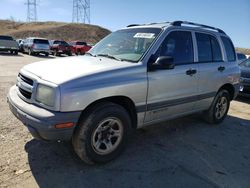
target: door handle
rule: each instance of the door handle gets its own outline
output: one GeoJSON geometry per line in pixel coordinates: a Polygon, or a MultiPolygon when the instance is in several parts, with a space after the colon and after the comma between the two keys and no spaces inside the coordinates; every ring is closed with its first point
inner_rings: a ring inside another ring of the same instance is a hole
{"type": "Polygon", "coordinates": [[[190,69],[186,71],[186,75],[190,75],[191,76],[197,73],[197,70],[193,69],[190,69]]]}
{"type": "Polygon", "coordinates": [[[218,71],[222,72],[226,69],[225,68],[224,66],[220,66],[219,68],[218,66],[218,71]]]}

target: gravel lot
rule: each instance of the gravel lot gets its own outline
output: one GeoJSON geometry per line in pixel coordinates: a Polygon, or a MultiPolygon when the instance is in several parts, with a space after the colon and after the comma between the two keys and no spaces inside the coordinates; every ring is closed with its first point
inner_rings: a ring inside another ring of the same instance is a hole
{"type": "Polygon", "coordinates": [[[24,65],[32,62],[49,59],[44,57],[32,57],[25,55],[13,56],[5,54],[0,54],[0,170],[0,187],[23,187],[27,188],[40,187],[44,188],[53,187],[173,187],[186,187],[196,188],[216,187],[239,188],[250,188],[250,99],[242,98],[232,102],[230,108],[229,115],[223,123],[217,126],[212,126],[207,124],[197,116],[191,116],[145,128],[141,130],[137,130],[131,139],[125,152],[117,159],[107,164],[99,166],[89,166],[82,163],[74,153],[70,143],[45,143],[41,141],[34,140],[25,127],[10,112],[6,101],[6,97],[8,90],[15,82],[19,69],[24,65]]]}

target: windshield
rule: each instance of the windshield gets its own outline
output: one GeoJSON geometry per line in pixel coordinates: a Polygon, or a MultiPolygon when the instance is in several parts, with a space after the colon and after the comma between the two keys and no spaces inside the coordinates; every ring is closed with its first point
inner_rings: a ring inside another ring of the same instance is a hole
{"type": "Polygon", "coordinates": [[[246,67],[250,68],[250,59],[248,59],[246,60],[239,65],[242,67],[246,67]]]}
{"type": "Polygon", "coordinates": [[[161,29],[159,28],[139,28],[135,29],[126,29],[117,31],[112,33],[106,37],[97,44],[89,51],[92,55],[96,56],[100,55],[104,55],[122,60],[125,60],[134,62],[138,62],[143,55],[147,50],[154,40],[158,35],[161,31],[161,29]]]}

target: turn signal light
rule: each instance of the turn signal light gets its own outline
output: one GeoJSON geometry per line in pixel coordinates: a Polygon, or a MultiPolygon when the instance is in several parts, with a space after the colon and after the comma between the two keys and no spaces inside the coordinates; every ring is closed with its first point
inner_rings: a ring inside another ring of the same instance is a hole
{"type": "Polygon", "coordinates": [[[70,122],[68,123],[64,123],[55,125],[55,128],[61,129],[62,128],[70,128],[74,126],[74,123],[70,122]]]}

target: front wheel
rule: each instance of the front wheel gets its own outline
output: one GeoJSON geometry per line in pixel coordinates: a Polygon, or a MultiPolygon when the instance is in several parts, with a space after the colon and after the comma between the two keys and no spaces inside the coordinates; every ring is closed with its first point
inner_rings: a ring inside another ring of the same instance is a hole
{"type": "Polygon", "coordinates": [[[72,141],[74,149],[78,156],[85,162],[89,164],[100,163],[105,163],[113,159],[119,155],[123,150],[126,144],[128,136],[130,131],[131,125],[131,121],[129,116],[127,112],[124,108],[119,105],[112,103],[107,102],[93,106],[92,108],[86,116],[80,120],[79,125],[76,130],[73,137],[72,141]]]}
{"type": "Polygon", "coordinates": [[[220,90],[215,97],[213,102],[209,109],[210,110],[208,110],[204,112],[204,116],[206,121],[212,124],[216,124],[220,123],[224,120],[227,115],[230,105],[230,96],[228,91],[226,90],[220,90]]]}

